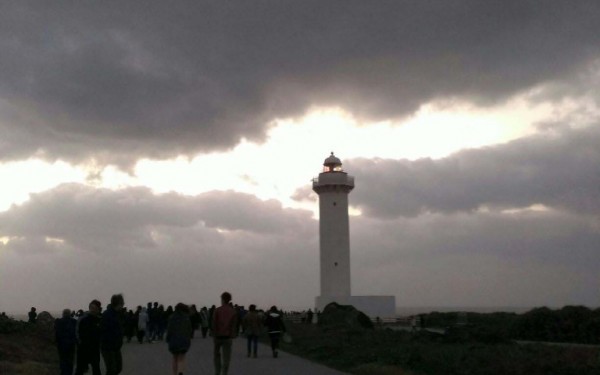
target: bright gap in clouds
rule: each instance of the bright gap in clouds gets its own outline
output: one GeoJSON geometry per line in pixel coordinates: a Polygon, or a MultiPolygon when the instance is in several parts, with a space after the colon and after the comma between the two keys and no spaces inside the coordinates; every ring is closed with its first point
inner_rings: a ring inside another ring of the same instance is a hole
{"type": "MultiPolygon", "coordinates": [[[[93,164],[77,167],[61,162],[51,164],[38,160],[15,162],[0,165],[0,210],[7,210],[11,204],[25,202],[31,193],[50,189],[64,182],[86,183],[92,186],[116,189],[132,186],[146,186],[159,193],[172,191],[192,195],[213,190],[231,190],[252,194],[262,199],[277,199],[285,206],[316,210],[315,204],[294,202],[290,197],[299,187],[311,185],[311,179],[321,171],[323,161],[332,150],[344,161],[359,157],[371,158],[414,159],[425,157],[440,158],[462,149],[501,143],[535,132],[534,124],[556,115],[556,108],[549,104],[529,105],[526,99],[519,98],[508,102],[501,107],[482,109],[459,103],[425,105],[412,116],[401,121],[387,121],[376,123],[362,123],[341,109],[316,108],[302,118],[274,120],[264,143],[258,144],[243,140],[231,151],[197,155],[192,158],[183,157],[167,160],[139,160],[133,176],[112,166],[102,168],[93,164]]],[[[361,188],[363,182],[357,181],[357,188],[361,188]]]]}
{"type": "Polygon", "coordinates": [[[41,192],[52,188],[62,183],[71,182],[75,182],[84,183],[86,176],[86,172],[80,169],[63,162],[50,163],[39,160],[29,160],[23,161],[0,164],[0,211],[7,210],[13,204],[19,204],[28,200],[31,193],[41,192]]]}
{"type": "Polygon", "coordinates": [[[352,158],[363,157],[367,158],[414,159],[426,157],[440,158],[462,149],[501,143],[530,134],[534,131],[534,124],[548,116],[551,110],[546,106],[528,107],[524,101],[515,101],[494,110],[480,110],[467,105],[456,106],[441,110],[435,105],[423,106],[414,116],[401,122],[388,121],[368,124],[361,123],[349,114],[339,109],[315,109],[301,119],[283,119],[274,121],[265,142],[260,145],[243,140],[232,150],[228,152],[196,155],[193,159],[181,158],[163,161],[141,160],[135,168],[136,181],[158,192],[175,191],[191,195],[212,190],[232,190],[253,194],[262,199],[278,199],[285,206],[316,210],[315,205],[293,201],[290,197],[299,187],[310,185],[311,181],[321,170],[323,161],[332,150],[344,161],[352,158]]]}

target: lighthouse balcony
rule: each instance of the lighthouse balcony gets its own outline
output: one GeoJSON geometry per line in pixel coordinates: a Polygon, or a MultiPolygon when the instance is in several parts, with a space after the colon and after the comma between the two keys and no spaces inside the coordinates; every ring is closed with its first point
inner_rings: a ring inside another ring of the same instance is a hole
{"type": "Polygon", "coordinates": [[[312,179],[313,187],[319,186],[332,185],[344,185],[350,187],[354,187],[354,177],[350,176],[343,172],[336,173],[322,173],[317,177],[312,179]]]}

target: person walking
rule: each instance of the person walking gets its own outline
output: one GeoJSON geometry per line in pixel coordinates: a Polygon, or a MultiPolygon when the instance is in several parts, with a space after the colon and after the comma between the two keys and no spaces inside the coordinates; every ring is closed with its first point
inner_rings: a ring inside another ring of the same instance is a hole
{"type": "Polygon", "coordinates": [[[106,368],[106,375],[117,375],[121,373],[122,369],[122,359],[121,348],[123,344],[123,319],[122,312],[124,305],[124,300],[122,294],[116,294],[111,297],[111,302],[102,316],[101,329],[102,336],[101,345],[101,350],[106,368]]]}
{"type": "Polygon", "coordinates": [[[190,318],[190,311],[188,306],[182,303],[178,303],[175,308],[175,310],[169,318],[167,326],[167,334],[166,338],[169,350],[173,356],[172,367],[173,371],[173,375],[182,375],[184,366],[185,356],[191,345],[191,340],[193,332],[193,328],[190,318]]]}
{"type": "Polygon", "coordinates": [[[55,324],[55,339],[58,351],[61,375],[72,375],[73,373],[75,351],[77,342],[76,331],[76,321],[71,318],[71,312],[68,308],[62,311],[62,316],[60,319],[56,319],[55,324]]]}
{"type": "Polygon", "coordinates": [[[100,348],[101,336],[100,323],[101,303],[97,300],[92,300],[89,305],[89,311],[83,315],[77,324],[77,329],[76,333],[78,341],[77,354],[77,366],[75,375],[83,375],[88,369],[90,365],[92,369],[92,375],[101,375],[100,366],[100,348]]]}
{"type": "Polygon", "coordinates": [[[192,338],[194,337],[195,333],[195,331],[199,329],[200,323],[200,316],[198,311],[197,310],[196,305],[192,304],[190,310],[190,314],[189,314],[192,326],[192,338]]]}
{"type": "Polygon", "coordinates": [[[137,319],[133,311],[129,310],[126,315],[125,320],[125,330],[124,328],[125,337],[127,338],[127,342],[130,343],[132,338],[135,334],[135,330],[137,326],[137,319]]]}
{"type": "Polygon", "coordinates": [[[262,325],[262,321],[256,310],[256,306],[252,304],[249,307],[249,311],[245,315],[242,321],[242,326],[247,338],[247,357],[250,357],[252,353],[254,358],[257,358],[257,351],[258,337],[260,333],[262,325]]]}
{"type": "Polygon", "coordinates": [[[138,308],[140,311],[138,316],[137,335],[137,339],[140,344],[142,344],[145,336],[147,332],[147,328],[149,323],[149,317],[147,312],[147,308],[141,308],[139,305],[138,308]]]}
{"type": "Polygon", "coordinates": [[[270,338],[273,357],[276,358],[278,357],[279,340],[282,332],[285,332],[285,326],[282,319],[281,315],[278,310],[276,306],[272,306],[270,309],[265,321],[270,338]]]}
{"type": "Polygon", "coordinates": [[[236,330],[237,324],[237,312],[230,304],[232,297],[228,291],[221,294],[221,306],[214,310],[212,324],[212,333],[214,341],[214,363],[216,375],[227,375],[231,356],[232,340],[237,334],[236,330]]]}
{"type": "Polygon", "coordinates": [[[200,314],[200,324],[202,336],[204,338],[206,338],[209,328],[209,315],[208,311],[206,307],[202,307],[199,314],[200,314]]]}

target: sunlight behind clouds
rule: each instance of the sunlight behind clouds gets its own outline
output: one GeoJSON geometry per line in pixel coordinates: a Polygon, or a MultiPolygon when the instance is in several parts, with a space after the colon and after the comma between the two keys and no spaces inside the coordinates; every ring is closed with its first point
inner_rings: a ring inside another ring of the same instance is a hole
{"type": "MultiPolygon", "coordinates": [[[[251,194],[263,199],[278,199],[284,206],[316,210],[314,203],[293,201],[290,197],[299,188],[307,185],[321,170],[323,160],[332,151],[344,161],[354,158],[416,159],[425,157],[440,158],[462,149],[502,143],[533,133],[537,122],[547,120],[554,109],[549,103],[532,106],[524,98],[516,98],[499,107],[481,109],[466,103],[431,103],[423,106],[411,117],[395,121],[391,120],[377,123],[363,123],[339,108],[315,108],[301,118],[277,119],[273,121],[264,143],[258,144],[243,139],[232,150],[166,160],[139,159],[132,175],[113,166],[99,166],[92,163],[75,167],[63,162],[49,163],[37,160],[0,164],[0,178],[3,182],[0,192],[0,210],[6,210],[12,203],[20,203],[28,199],[30,193],[46,190],[65,182],[80,182],[96,187],[118,189],[130,186],[146,186],[158,193],[174,191],[183,194],[193,195],[212,190],[231,190],[251,194]]],[[[356,188],[362,188],[359,181],[356,188]]]]}
{"type": "Polygon", "coordinates": [[[310,179],[320,173],[323,161],[332,150],[342,161],[358,157],[371,158],[375,157],[394,159],[440,158],[462,149],[501,143],[530,134],[535,130],[533,125],[547,116],[550,111],[547,104],[529,108],[523,100],[516,100],[494,110],[481,110],[465,104],[443,108],[435,104],[424,106],[410,118],[397,122],[389,121],[371,124],[361,123],[349,114],[339,109],[315,109],[302,118],[275,120],[264,143],[258,144],[242,140],[232,151],[198,155],[192,159],[184,158],[163,161],[141,160],[135,168],[136,182],[160,192],[175,191],[186,194],[193,194],[213,190],[232,190],[253,194],[262,199],[276,199],[282,202],[283,206],[316,209],[305,202],[295,202],[290,197],[295,190],[310,183],[310,179]]]}
{"type": "Polygon", "coordinates": [[[62,183],[71,182],[85,182],[86,172],[62,161],[51,163],[39,160],[28,160],[23,161],[0,164],[0,211],[7,210],[11,204],[19,204],[29,199],[29,194],[37,192],[41,192],[52,188],[62,183]]]}

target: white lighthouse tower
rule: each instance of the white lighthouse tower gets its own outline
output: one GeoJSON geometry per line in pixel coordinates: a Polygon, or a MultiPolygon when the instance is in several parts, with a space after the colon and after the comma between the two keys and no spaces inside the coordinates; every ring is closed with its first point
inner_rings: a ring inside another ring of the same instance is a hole
{"type": "Polygon", "coordinates": [[[348,202],[348,195],[354,187],[354,178],[343,171],[341,161],[332,153],[324,162],[324,168],[317,178],[313,180],[313,189],[319,196],[320,228],[320,257],[321,297],[323,304],[336,300],[344,300],[351,296],[350,257],[348,202]]]}
{"type": "Polygon", "coordinates": [[[319,196],[319,205],[320,221],[319,225],[320,243],[320,283],[321,295],[316,298],[316,308],[322,310],[328,303],[335,302],[344,305],[352,305],[372,317],[395,317],[395,296],[352,296],[351,291],[349,223],[348,206],[348,195],[354,188],[354,177],[348,175],[342,168],[342,162],[332,153],[323,163],[323,171],[317,178],[313,179],[313,189],[319,196]]]}

